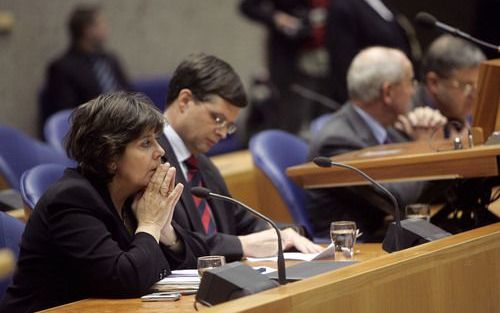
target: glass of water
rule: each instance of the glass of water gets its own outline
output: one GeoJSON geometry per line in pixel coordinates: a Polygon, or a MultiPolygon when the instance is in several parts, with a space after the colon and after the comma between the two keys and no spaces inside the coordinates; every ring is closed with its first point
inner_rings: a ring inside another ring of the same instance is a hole
{"type": "Polygon", "coordinates": [[[346,259],[352,259],[354,255],[354,245],[355,245],[357,229],[355,221],[335,221],[331,223],[330,232],[332,242],[335,248],[336,259],[338,259],[337,256],[340,255],[346,259]]]}
{"type": "Polygon", "coordinates": [[[198,274],[201,278],[202,277],[204,272],[214,268],[219,267],[225,264],[225,257],[223,256],[203,256],[198,258],[197,266],[198,274]]]}

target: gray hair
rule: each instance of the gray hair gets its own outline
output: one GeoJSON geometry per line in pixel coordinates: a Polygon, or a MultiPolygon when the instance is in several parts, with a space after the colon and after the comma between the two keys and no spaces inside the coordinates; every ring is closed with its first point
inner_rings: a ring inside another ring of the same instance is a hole
{"type": "Polygon", "coordinates": [[[442,35],[432,42],[424,57],[421,68],[423,78],[428,72],[432,71],[443,77],[449,77],[453,70],[468,68],[477,66],[486,59],[484,54],[477,46],[459,38],[449,35],[442,35]]]}
{"type": "Polygon", "coordinates": [[[395,83],[399,82],[403,79],[404,71],[404,60],[408,58],[400,50],[389,48],[376,46],[367,48],[363,50],[355,56],[348,70],[347,77],[348,92],[351,99],[367,102],[375,100],[380,96],[382,87],[384,83],[395,83]]]}

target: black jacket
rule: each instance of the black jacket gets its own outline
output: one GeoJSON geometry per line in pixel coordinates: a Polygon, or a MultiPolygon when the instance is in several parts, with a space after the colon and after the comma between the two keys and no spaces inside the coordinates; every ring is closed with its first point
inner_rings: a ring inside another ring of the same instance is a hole
{"type": "Polygon", "coordinates": [[[46,84],[42,95],[41,108],[41,121],[43,122],[51,115],[59,110],[74,108],[100,95],[102,91],[95,73],[93,69],[93,58],[101,58],[108,64],[113,75],[120,90],[130,90],[130,85],[119,61],[115,56],[107,52],[103,52],[96,54],[89,54],[72,47],[64,54],[49,65],[46,74],[46,84]]]}
{"type": "Polygon", "coordinates": [[[186,267],[196,268],[196,257],[208,253],[178,226],[174,226],[185,247],[183,255],[175,255],[162,245],[158,245],[153,237],[146,233],[131,234],[125,227],[114,207],[105,185],[87,179],[73,169],[67,169],[61,179],[50,187],[38,203],[28,222],[23,236],[17,268],[13,281],[0,305],[0,312],[31,312],[90,297],[135,297],[146,293],[153,284],[170,273],[171,268],[186,267]]]}

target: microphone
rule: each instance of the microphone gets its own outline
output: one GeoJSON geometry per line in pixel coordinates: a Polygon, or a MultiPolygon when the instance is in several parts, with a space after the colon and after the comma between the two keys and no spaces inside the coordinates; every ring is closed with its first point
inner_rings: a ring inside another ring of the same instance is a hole
{"type": "Polygon", "coordinates": [[[330,167],[334,166],[348,169],[357,173],[375,186],[389,197],[393,203],[395,215],[395,229],[391,223],[383,242],[383,249],[389,252],[398,251],[404,248],[410,247],[442,238],[451,235],[451,234],[430,223],[420,219],[408,219],[401,221],[399,205],[393,194],[387,190],[384,186],[377,182],[361,170],[349,165],[332,161],[330,158],[324,157],[317,157],[312,160],[315,164],[321,167],[330,167]]]}
{"type": "Polygon", "coordinates": [[[286,278],[286,274],[284,257],[282,244],[281,235],[280,231],[276,224],[269,218],[239,201],[235,199],[226,196],[211,192],[209,189],[201,187],[191,187],[191,193],[196,196],[200,198],[216,198],[231,202],[240,206],[251,212],[253,214],[269,223],[275,230],[277,234],[278,240],[278,253],[277,257],[278,275],[278,281],[281,286],[287,283],[286,278]]]}
{"type": "Polygon", "coordinates": [[[393,194],[384,187],[384,186],[377,182],[365,173],[362,171],[352,166],[345,164],[332,161],[330,158],[326,157],[319,156],[314,158],[313,162],[320,167],[330,167],[334,166],[348,169],[355,172],[371,183],[377,188],[387,195],[392,202],[394,209],[396,227],[395,244],[396,250],[400,250],[400,243],[399,238],[401,231],[401,225],[400,208],[398,203],[396,199],[393,194]]]}
{"type": "Polygon", "coordinates": [[[305,99],[313,101],[318,103],[334,111],[339,109],[341,105],[335,101],[315,91],[298,84],[294,83],[290,87],[289,89],[305,99]]]}
{"type": "Polygon", "coordinates": [[[472,36],[456,28],[441,22],[432,15],[426,12],[419,12],[415,17],[415,21],[420,25],[429,28],[438,28],[445,32],[472,42],[485,47],[495,50],[500,54],[500,47],[490,43],[483,41],[472,36]]]}

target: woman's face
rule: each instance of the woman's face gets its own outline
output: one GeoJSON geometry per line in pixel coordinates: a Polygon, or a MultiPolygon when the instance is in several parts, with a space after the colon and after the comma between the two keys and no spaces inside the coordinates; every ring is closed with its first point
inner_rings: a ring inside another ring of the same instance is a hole
{"type": "Polygon", "coordinates": [[[161,163],[161,158],[165,152],[158,143],[155,132],[153,130],[144,133],[139,138],[127,144],[124,152],[120,159],[116,162],[116,172],[113,181],[119,184],[125,190],[129,190],[132,192],[136,192],[146,187],[149,183],[156,169],[161,163]]]}

